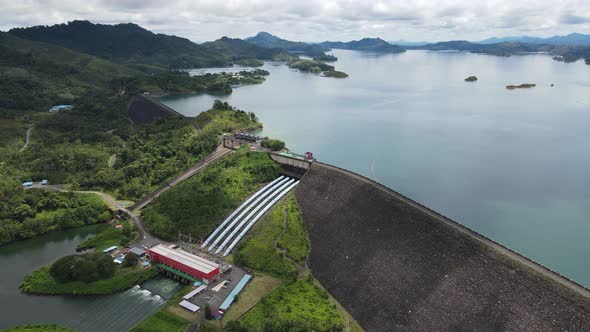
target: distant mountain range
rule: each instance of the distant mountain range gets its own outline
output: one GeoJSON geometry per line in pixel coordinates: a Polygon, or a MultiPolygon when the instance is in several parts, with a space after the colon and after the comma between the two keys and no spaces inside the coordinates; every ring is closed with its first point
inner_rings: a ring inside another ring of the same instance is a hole
{"type": "Polygon", "coordinates": [[[324,55],[324,52],[329,50],[329,48],[322,47],[321,45],[302,42],[298,42],[286,40],[278,37],[266,32],[259,32],[258,34],[252,37],[245,38],[244,41],[261,47],[268,48],[276,48],[285,50],[291,52],[298,52],[312,57],[324,55]]]}
{"type": "Polygon", "coordinates": [[[405,49],[397,45],[393,45],[379,38],[364,38],[358,41],[340,42],[334,42],[328,41],[318,44],[320,45],[329,48],[352,50],[369,51],[381,52],[394,53],[400,53],[405,52],[405,49]]]}
{"type": "Polygon", "coordinates": [[[541,44],[529,43],[505,42],[490,44],[483,44],[466,41],[447,41],[412,47],[405,47],[408,49],[418,49],[436,51],[446,51],[450,50],[463,51],[501,56],[507,56],[530,53],[548,53],[554,56],[555,60],[567,62],[572,62],[581,59],[585,59],[586,63],[590,65],[590,45],[585,46],[579,45],[561,45],[541,44]]]}
{"type": "Polygon", "coordinates": [[[482,44],[492,44],[506,42],[540,44],[563,45],[590,45],[590,35],[583,34],[577,33],[573,33],[563,36],[555,36],[546,38],[532,37],[528,36],[512,37],[494,37],[483,40],[478,43],[482,44]]]}
{"type": "Polygon", "coordinates": [[[332,49],[339,49],[356,50],[382,52],[399,53],[406,51],[403,48],[389,43],[379,38],[365,38],[357,41],[341,42],[326,41],[321,43],[316,43],[296,42],[283,39],[266,32],[259,32],[256,36],[243,39],[246,41],[262,47],[280,48],[292,52],[300,52],[312,56],[316,56],[332,49]]]}

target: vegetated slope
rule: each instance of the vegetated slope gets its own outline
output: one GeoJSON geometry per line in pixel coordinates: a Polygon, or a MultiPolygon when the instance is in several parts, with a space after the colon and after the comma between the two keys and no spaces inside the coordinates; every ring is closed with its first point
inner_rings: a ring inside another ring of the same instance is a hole
{"type": "Polygon", "coordinates": [[[111,79],[126,77],[142,74],[138,71],[109,61],[54,45],[22,39],[0,31],[0,110],[46,111],[52,104],[64,102],[70,103],[76,98],[90,90],[107,90],[111,79]]]}
{"type": "Polygon", "coordinates": [[[109,59],[130,63],[155,65],[167,68],[189,68],[226,65],[227,63],[223,56],[184,38],[160,34],[155,34],[135,24],[129,23],[112,25],[96,24],[86,21],[73,21],[66,24],[61,24],[50,26],[40,26],[25,28],[16,28],[9,31],[9,33],[22,38],[50,43],[109,59]]]}
{"type": "Polygon", "coordinates": [[[590,329],[590,301],[572,291],[500,254],[490,247],[400,200],[389,191],[365,178],[315,163],[307,172],[295,190],[311,240],[311,252],[309,261],[313,274],[367,331],[541,331],[552,330],[586,331],[590,329]]]}
{"type": "Polygon", "coordinates": [[[0,246],[19,240],[31,238],[51,231],[104,222],[113,218],[107,206],[99,198],[92,195],[77,195],[70,193],[63,193],[40,190],[22,190],[18,183],[14,183],[5,178],[0,183],[0,246]]]}
{"type": "Polygon", "coordinates": [[[324,52],[330,49],[317,44],[311,44],[303,42],[296,42],[283,39],[273,35],[266,32],[259,32],[256,36],[250,37],[243,39],[247,42],[257,45],[261,47],[270,48],[276,48],[283,49],[290,52],[300,52],[310,56],[319,56],[324,54],[324,52]]]}
{"type": "Polygon", "coordinates": [[[237,38],[233,39],[225,36],[215,41],[200,44],[204,47],[217,53],[222,54],[230,60],[251,59],[272,60],[274,55],[281,53],[281,50],[276,48],[267,48],[258,46],[252,43],[247,42],[237,38]]]}
{"type": "Polygon", "coordinates": [[[400,53],[405,52],[405,49],[397,45],[393,45],[379,38],[364,38],[358,41],[340,42],[334,42],[328,41],[318,44],[328,48],[367,51],[381,52],[394,53],[400,53]]]}
{"type": "Polygon", "coordinates": [[[266,153],[249,152],[246,146],[238,151],[209,166],[196,175],[162,194],[158,199],[143,211],[144,222],[149,231],[162,238],[171,240],[176,238],[179,231],[186,234],[190,233],[195,238],[204,238],[211,233],[217,224],[251,194],[257,190],[262,184],[270,181],[277,177],[280,171],[280,167],[272,161],[266,153]]]}
{"type": "Polygon", "coordinates": [[[268,273],[282,280],[283,284],[250,310],[236,322],[228,322],[227,327],[229,331],[231,326],[236,325],[248,331],[341,331],[344,326],[343,319],[334,303],[330,299],[328,293],[317,285],[304,264],[308,254],[309,242],[299,206],[294,196],[290,193],[273,207],[272,211],[259,221],[250,232],[249,237],[236,249],[235,258],[236,263],[261,272],[268,273]]]}

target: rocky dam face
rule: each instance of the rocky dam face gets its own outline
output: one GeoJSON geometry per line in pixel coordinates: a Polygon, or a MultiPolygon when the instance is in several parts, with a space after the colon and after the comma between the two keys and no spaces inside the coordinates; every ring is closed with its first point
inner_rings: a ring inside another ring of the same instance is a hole
{"type": "Polygon", "coordinates": [[[311,240],[311,250],[308,263],[314,275],[367,331],[590,331],[590,302],[587,291],[578,286],[570,287],[567,280],[561,281],[536,269],[496,247],[451,225],[434,212],[419,208],[405,200],[398,194],[361,176],[323,164],[313,163],[295,190],[311,240]]]}

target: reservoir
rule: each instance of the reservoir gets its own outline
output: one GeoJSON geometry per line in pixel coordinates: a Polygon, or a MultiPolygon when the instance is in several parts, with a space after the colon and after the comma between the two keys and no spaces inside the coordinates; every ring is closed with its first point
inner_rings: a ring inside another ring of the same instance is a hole
{"type": "Polygon", "coordinates": [[[590,67],[581,61],[568,64],[552,60],[550,56],[539,54],[503,57],[454,52],[409,51],[402,54],[380,54],[335,50],[338,61],[332,65],[351,76],[345,79],[326,78],[294,71],[282,64],[266,63],[263,68],[271,72],[266,82],[260,85],[239,87],[229,96],[192,95],[163,97],[162,102],[189,117],[208,109],[215,99],[221,99],[243,110],[255,112],[266,128],[260,134],[285,140],[291,150],[301,153],[311,150],[318,159],[367,176],[430,207],[524,255],[585,285],[590,287],[590,242],[587,237],[590,232],[590,154],[587,148],[590,144],[590,67]],[[536,88],[507,90],[507,84],[535,83],[536,88]],[[468,83],[463,80],[472,74],[478,77],[478,82],[468,83]]]}
{"type": "Polygon", "coordinates": [[[102,225],[96,225],[50,233],[28,240],[17,242],[0,248],[0,265],[2,269],[0,276],[0,307],[2,311],[0,315],[0,330],[18,325],[53,323],[79,331],[126,331],[158,309],[181,287],[172,280],[158,278],[124,292],[107,296],[44,296],[24,295],[18,288],[25,275],[66,255],[75,253],[76,244],[97,233],[102,225]]]}

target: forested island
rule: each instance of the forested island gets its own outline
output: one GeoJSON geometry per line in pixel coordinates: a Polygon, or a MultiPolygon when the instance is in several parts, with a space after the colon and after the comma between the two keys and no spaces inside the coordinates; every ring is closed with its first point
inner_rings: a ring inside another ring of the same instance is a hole
{"type": "Polygon", "coordinates": [[[297,69],[302,72],[307,72],[311,73],[322,74],[326,77],[344,78],[349,76],[343,72],[335,71],[334,67],[323,62],[314,60],[302,59],[304,60],[295,60],[288,63],[289,68],[297,69]]]}
{"type": "Polygon", "coordinates": [[[508,85],[507,84],[506,89],[512,90],[517,89],[522,89],[531,88],[536,86],[536,84],[532,84],[524,83],[525,84],[515,85],[508,85]]]}

